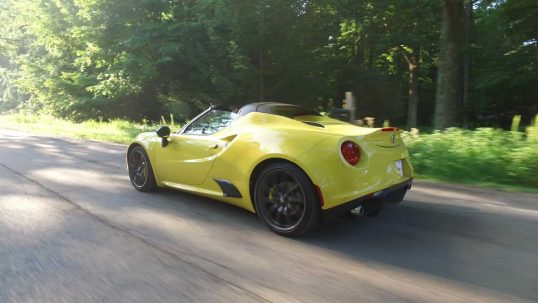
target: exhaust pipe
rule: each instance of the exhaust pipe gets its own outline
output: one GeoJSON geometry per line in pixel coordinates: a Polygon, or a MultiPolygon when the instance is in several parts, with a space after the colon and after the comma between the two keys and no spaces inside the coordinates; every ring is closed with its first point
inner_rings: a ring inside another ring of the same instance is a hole
{"type": "Polygon", "coordinates": [[[351,210],[351,214],[356,217],[362,217],[366,215],[366,207],[362,204],[359,205],[359,206],[351,210]]]}

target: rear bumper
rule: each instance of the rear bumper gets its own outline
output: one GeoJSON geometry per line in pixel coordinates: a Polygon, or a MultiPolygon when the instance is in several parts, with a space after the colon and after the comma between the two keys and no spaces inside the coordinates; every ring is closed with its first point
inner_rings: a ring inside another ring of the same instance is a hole
{"type": "MultiPolygon", "coordinates": [[[[344,213],[348,212],[362,204],[367,203],[382,203],[383,200],[390,197],[388,196],[398,190],[403,189],[407,190],[411,188],[413,180],[413,178],[408,179],[408,180],[364,196],[354,199],[350,201],[331,208],[322,210],[322,216],[324,222],[329,222],[334,219],[338,217],[344,213]]],[[[400,202],[398,201],[390,201],[393,202],[400,202]]]]}

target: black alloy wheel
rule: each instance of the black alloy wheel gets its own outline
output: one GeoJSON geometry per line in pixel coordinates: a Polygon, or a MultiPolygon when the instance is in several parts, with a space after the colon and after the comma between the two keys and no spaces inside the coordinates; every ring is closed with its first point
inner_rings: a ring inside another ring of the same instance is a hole
{"type": "Polygon", "coordinates": [[[316,225],[319,220],[320,214],[320,208],[319,199],[311,182],[304,172],[295,166],[289,163],[278,163],[269,166],[261,173],[257,180],[255,190],[255,204],[257,212],[261,220],[267,224],[269,228],[278,234],[286,236],[298,236],[309,230],[316,225]]]}
{"type": "Polygon", "coordinates": [[[131,182],[136,189],[145,192],[153,191],[156,187],[155,179],[152,170],[150,162],[146,152],[141,146],[136,146],[129,151],[127,159],[128,169],[131,182]]]}

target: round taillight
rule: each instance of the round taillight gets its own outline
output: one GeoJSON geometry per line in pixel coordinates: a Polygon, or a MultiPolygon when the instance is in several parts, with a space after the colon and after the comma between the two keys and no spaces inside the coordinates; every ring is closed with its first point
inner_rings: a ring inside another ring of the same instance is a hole
{"type": "Polygon", "coordinates": [[[351,141],[346,141],[342,143],[341,148],[341,152],[343,157],[349,164],[354,166],[355,165],[359,162],[360,158],[360,151],[359,146],[355,143],[351,141]]]}

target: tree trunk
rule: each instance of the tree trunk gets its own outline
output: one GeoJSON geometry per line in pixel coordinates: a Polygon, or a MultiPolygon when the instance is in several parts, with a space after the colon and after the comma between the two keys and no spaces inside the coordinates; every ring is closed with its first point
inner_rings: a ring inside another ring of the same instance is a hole
{"type": "Polygon", "coordinates": [[[264,64],[263,49],[261,49],[259,53],[259,102],[263,102],[265,97],[264,94],[265,85],[264,84],[264,64]]]}
{"type": "Polygon", "coordinates": [[[258,47],[259,45],[258,54],[258,94],[259,102],[263,102],[265,98],[265,59],[264,57],[265,53],[266,33],[266,29],[265,14],[268,7],[267,2],[263,1],[256,1],[256,8],[258,11],[258,36],[258,47]]]}
{"type": "Polygon", "coordinates": [[[419,99],[418,96],[418,72],[420,57],[420,48],[414,48],[412,54],[408,55],[404,53],[404,56],[408,64],[409,72],[409,88],[408,93],[409,99],[408,108],[407,125],[408,129],[415,128],[417,127],[417,111],[419,99]]]}
{"type": "Polygon", "coordinates": [[[465,28],[464,31],[464,44],[465,52],[464,50],[463,71],[463,80],[462,103],[462,120],[464,127],[469,127],[470,113],[469,90],[470,86],[471,50],[471,41],[473,21],[473,0],[465,0],[464,5],[465,20],[464,23],[465,28]]]}
{"type": "Polygon", "coordinates": [[[463,0],[444,0],[440,38],[440,58],[437,76],[437,84],[436,99],[434,117],[434,127],[437,129],[442,129],[453,126],[457,126],[460,114],[460,67],[460,59],[462,28],[463,0]]]}

